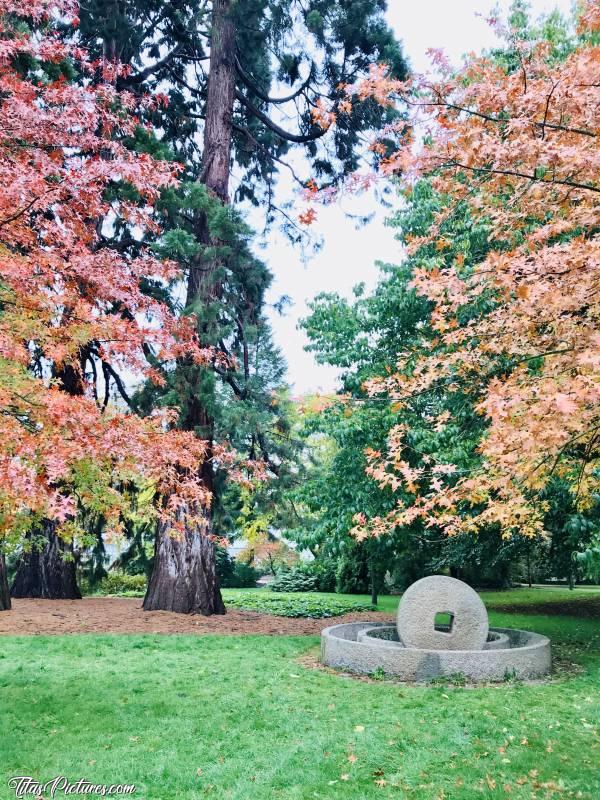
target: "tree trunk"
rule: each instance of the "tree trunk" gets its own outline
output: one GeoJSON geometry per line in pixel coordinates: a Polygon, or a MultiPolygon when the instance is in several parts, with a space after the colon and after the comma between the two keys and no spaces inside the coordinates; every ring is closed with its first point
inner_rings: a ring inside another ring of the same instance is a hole
{"type": "MultiPolygon", "coordinates": [[[[19,561],[16,575],[10,590],[13,597],[18,598],[70,599],[81,599],[81,594],[77,584],[75,562],[73,556],[73,544],[66,542],[56,535],[56,522],[49,519],[43,519],[39,526],[26,537],[32,544],[31,550],[23,553],[19,561]]],[[[80,371],[71,365],[65,365],[55,372],[54,376],[59,382],[61,389],[72,396],[83,396],[85,392],[83,373],[87,352],[86,347],[80,350],[80,371]]]]}
{"type": "MultiPolygon", "coordinates": [[[[216,573],[215,549],[210,537],[210,524],[207,529],[186,530],[182,539],[163,525],[157,528],[154,568],[144,602],[144,610],[165,610],[183,613],[224,614],[225,610],[216,573]]],[[[232,0],[213,0],[211,48],[202,162],[200,181],[225,205],[229,202],[228,191],[231,155],[232,123],[236,80],[235,63],[235,24],[232,14],[232,0]]],[[[182,429],[194,432],[208,442],[207,455],[201,470],[203,483],[210,492],[214,490],[212,459],[212,446],[214,435],[214,420],[211,413],[212,396],[208,395],[201,367],[184,363],[185,381],[189,390],[182,416],[182,429]]],[[[199,337],[202,344],[214,345],[210,334],[212,308],[221,295],[218,259],[207,260],[200,255],[190,270],[187,288],[187,307],[197,310],[199,317],[199,337]]],[[[204,246],[213,244],[206,214],[200,213],[196,221],[196,237],[204,246]]]]}
{"type": "Polygon", "coordinates": [[[378,591],[376,586],[374,582],[372,580],[371,587],[371,604],[376,606],[378,601],[378,591]]]}
{"type": "Polygon", "coordinates": [[[231,155],[232,125],[236,78],[235,61],[236,47],[232,0],[214,0],[210,46],[211,50],[203,149],[201,181],[225,203],[229,202],[228,192],[231,155]]]}
{"type": "Polygon", "coordinates": [[[77,585],[75,559],[74,561],[72,544],[64,541],[56,534],[56,522],[49,520],[43,520],[41,528],[28,535],[32,549],[22,554],[11,590],[11,596],[17,598],[72,599],[81,599],[81,594],[77,585]],[[34,541],[43,537],[43,543],[34,541]]]}
{"type": "Polygon", "coordinates": [[[375,557],[371,556],[369,560],[369,573],[370,581],[371,603],[373,605],[377,605],[379,588],[381,581],[380,570],[377,565],[375,557]]]}
{"type": "Polygon", "coordinates": [[[3,553],[0,553],[0,611],[10,610],[11,606],[11,602],[6,570],[5,557],[3,553]]]}
{"type": "Polygon", "coordinates": [[[178,539],[163,525],[159,525],[156,542],[154,567],[143,605],[144,611],[163,610],[181,613],[210,615],[225,613],[225,607],[221,596],[219,582],[216,570],[214,544],[203,530],[187,530],[184,536],[178,539]]]}

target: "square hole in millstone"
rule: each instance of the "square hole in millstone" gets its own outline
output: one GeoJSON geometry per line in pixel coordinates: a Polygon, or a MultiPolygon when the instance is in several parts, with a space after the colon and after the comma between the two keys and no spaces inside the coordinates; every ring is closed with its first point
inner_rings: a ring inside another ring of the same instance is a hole
{"type": "Polygon", "coordinates": [[[437,631],[450,634],[452,630],[454,618],[454,613],[447,611],[440,611],[435,614],[434,621],[434,629],[437,631]]]}

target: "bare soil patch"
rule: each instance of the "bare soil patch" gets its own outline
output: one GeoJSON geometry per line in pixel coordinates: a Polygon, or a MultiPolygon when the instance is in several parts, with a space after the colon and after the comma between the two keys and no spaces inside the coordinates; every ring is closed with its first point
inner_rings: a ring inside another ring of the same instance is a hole
{"type": "Polygon", "coordinates": [[[29,599],[13,600],[11,611],[0,612],[0,635],[55,635],[81,633],[115,633],[124,634],[147,633],[157,634],[290,635],[318,635],[323,628],[336,623],[365,620],[382,621],[389,619],[388,615],[380,612],[356,612],[330,619],[311,619],[289,618],[236,609],[229,610],[226,615],[207,617],[159,611],[145,613],[142,608],[142,600],[137,598],[85,598],[81,600],[41,600],[29,599]]]}

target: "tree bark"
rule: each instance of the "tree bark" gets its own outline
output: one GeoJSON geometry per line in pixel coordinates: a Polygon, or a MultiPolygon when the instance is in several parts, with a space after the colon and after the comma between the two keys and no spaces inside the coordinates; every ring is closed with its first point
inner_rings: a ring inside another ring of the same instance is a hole
{"type": "MultiPolygon", "coordinates": [[[[73,544],[66,542],[56,535],[56,521],[49,519],[43,519],[38,527],[25,537],[33,544],[31,550],[23,553],[19,561],[16,575],[10,590],[13,597],[18,598],[69,599],[81,599],[81,595],[77,582],[75,564],[73,556],[73,544]],[[39,541],[42,537],[46,540],[43,545],[39,541]],[[36,547],[35,539],[39,539],[36,547]]],[[[83,347],[80,353],[80,371],[72,365],[65,365],[55,372],[54,377],[58,379],[61,389],[72,396],[83,396],[85,392],[83,373],[87,350],[83,347]]]]}
{"type": "MultiPolygon", "coordinates": [[[[210,523],[206,529],[187,530],[180,538],[166,526],[159,525],[156,539],[154,568],[143,605],[145,610],[167,610],[181,613],[224,614],[225,610],[216,573],[215,549],[210,537],[210,523]]],[[[200,182],[225,205],[229,202],[228,192],[231,156],[232,126],[236,76],[235,63],[235,24],[232,13],[232,0],[213,0],[210,64],[200,182]]],[[[202,482],[210,492],[214,490],[212,447],[214,436],[214,422],[210,410],[210,397],[203,396],[202,368],[187,364],[181,367],[185,372],[185,380],[190,390],[182,416],[182,429],[194,432],[208,443],[207,454],[201,469],[202,482]]],[[[220,298],[219,260],[208,260],[201,255],[191,267],[187,287],[187,308],[207,310],[206,319],[199,318],[199,335],[201,343],[210,344],[211,307],[220,298]]],[[[196,237],[204,246],[213,244],[206,214],[201,212],[196,219],[196,237]]]]}
{"type": "Polygon", "coordinates": [[[75,562],[73,556],[72,544],[64,541],[56,534],[56,522],[44,519],[40,529],[28,535],[32,549],[22,554],[11,590],[11,596],[17,598],[72,599],[81,599],[81,594],[77,585],[75,562]],[[35,542],[36,535],[44,538],[44,545],[35,542]]]}
{"type": "Polygon", "coordinates": [[[202,530],[186,530],[185,535],[178,540],[164,525],[160,525],[157,532],[154,568],[143,604],[144,611],[163,610],[181,613],[210,615],[226,613],[222,598],[216,569],[214,544],[202,530]]]}
{"type": "Polygon", "coordinates": [[[11,606],[11,602],[9,589],[6,570],[5,557],[3,553],[0,553],[0,611],[10,610],[11,606]]]}

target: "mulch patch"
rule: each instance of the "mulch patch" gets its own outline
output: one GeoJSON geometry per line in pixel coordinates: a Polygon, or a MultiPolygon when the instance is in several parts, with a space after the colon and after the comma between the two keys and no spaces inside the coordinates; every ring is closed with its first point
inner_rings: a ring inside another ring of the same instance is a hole
{"type": "Polygon", "coordinates": [[[159,611],[145,613],[142,608],[142,600],[137,598],[107,598],[85,598],[81,600],[55,600],[17,599],[12,601],[12,610],[0,612],[0,635],[55,635],[81,633],[155,634],[292,635],[318,635],[323,628],[333,624],[351,621],[384,621],[389,619],[388,615],[378,612],[357,612],[333,618],[323,619],[288,618],[237,609],[230,609],[226,615],[207,617],[159,611]]]}

